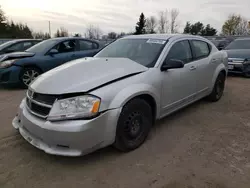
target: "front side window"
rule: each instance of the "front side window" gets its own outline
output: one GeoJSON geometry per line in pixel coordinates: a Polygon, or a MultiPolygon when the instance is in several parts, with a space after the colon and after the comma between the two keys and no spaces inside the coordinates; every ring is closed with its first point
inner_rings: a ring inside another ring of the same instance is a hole
{"type": "Polygon", "coordinates": [[[196,59],[198,59],[206,57],[210,54],[210,50],[208,44],[206,42],[197,40],[193,40],[191,41],[194,54],[196,59]]]}
{"type": "Polygon", "coordinates": [[[67,40],[69,41],[64,41],[58,44],[51,49],[55,49],[59,52],[57,53],[63,53],[74,52],[76,49],[76,41],[74,40],[67,40]]]}
{"type": "Polygon", "coordinates": [[[35,53],[40,53],[46,51],[46,52],[51,48],[59,42],[55,39],[49,39],[38,43],[30,48],[29,48],[25,51],[35,53]]]}
{"type": "Polygon", "coordinates": [[[120,39],[112,43],[107,46],[96,55],[95,56],[95,57],[116,58],[128,58],[138,63],[147,67],[153,67],[155,64],[167,41],[166,40],[158,39],[139,39],[123,38],[125,39],[120,39]]]}
{"type": "Polygon", "coordinates": [[[171,48],[167,56],[166,61],[173,59],[178,60],[180,60],[184,62],[184,63],[188,63],[188,62],[192,61],[192,55],[189,43],[187,40],[183,40],[185,41],[180,41],[175,43],[171,48]]]}
{"type": "Polygon", "coordinates": [[[98,49],[98,45],[96,43],[84,40],[79,40],[79,50],[82,51],[89,50],[98,49]]]}

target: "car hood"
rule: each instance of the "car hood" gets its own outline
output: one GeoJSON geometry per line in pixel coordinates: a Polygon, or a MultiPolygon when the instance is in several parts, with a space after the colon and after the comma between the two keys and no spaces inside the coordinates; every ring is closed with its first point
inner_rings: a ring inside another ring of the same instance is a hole
{"type": "Polygon", "coordinates": [[[15,52],[6,54],[0,56],[0,62],[8,59],[12,59],[19,58],[17,59],[27,57],[31,57],[35,55],[35,53],[27,52],[15,52]]]}
{"type": "Polygon", "coordinates": [[[67,63],[49,71],[43,74],[36,79],[30,86],[30,88],[39,93],[48,94],[61,94],[81,92],[87,92],[108,83],[113,82],[120,79],[148,70],[148,68],[133,61],[129,59],[125,58],[82,58],[67,63]]]}
{"type": "Polygon", "coordinates": [[[237,58],[246,59],[250,59],[250,50],[246,49],[239,49],[235,50],[224,50],[227,52],[228,56],[228,58],[237,58]]]}

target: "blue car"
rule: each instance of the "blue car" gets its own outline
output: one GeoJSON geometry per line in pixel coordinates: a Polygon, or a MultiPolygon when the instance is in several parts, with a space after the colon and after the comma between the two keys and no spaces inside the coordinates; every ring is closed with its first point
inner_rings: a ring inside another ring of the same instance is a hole
{"type": "Polygon", "coordinates": [[[96,41],[75,37],[65,37],[61,38],[55,38],[43,41],[35,45],[27,50],[23,52],[18,52],[6,54],[0,56],[0,85],[18,85],[27,88],[30,83],[37,77],[41,74],[47,71],[63,64],[69,61],[80,58],[87,57],[91,57],[95,55],[101,48],[100,44],[96,41]]]}

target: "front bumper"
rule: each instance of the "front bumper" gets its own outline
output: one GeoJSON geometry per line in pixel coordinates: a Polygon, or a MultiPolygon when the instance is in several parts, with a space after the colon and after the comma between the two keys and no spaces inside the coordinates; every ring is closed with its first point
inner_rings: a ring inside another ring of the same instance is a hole
{"type": "Polygon", "coordinates": [[[8,68],[0,68],[0,83],[1,85],[18,84],[20,81],[19,77],[20,75],[21,67],[13,65],[14,66],[12,66],[8,68]]]}
{"type": "Polygon", "coordinates": [[[243,62],[241,63],[228,62],[228,72],[231,73],[244,73],[242,74],[250,72],[250,64],[243,64],[243,62]]]}
{"type": "Polygon", "coordinates": [[[23,100],[19,108],[17,115],[13,120],[12,124],[14,128],[18,129],[23,138],[31,144],[49,154],[57,155],[70,156],[80,156],[89,153],[106,146],[110,145],[114,142],[117,122],[121,110],[120,108],[107,111],[99,116],[93,119],[89,120],[72,120],[52,122],[39,118],[29,113],[27,109],[25,100],[23,100]]]}

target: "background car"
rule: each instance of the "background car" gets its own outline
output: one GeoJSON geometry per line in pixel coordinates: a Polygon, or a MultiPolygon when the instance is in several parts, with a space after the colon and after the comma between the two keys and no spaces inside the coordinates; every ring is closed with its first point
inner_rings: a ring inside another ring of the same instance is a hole
{"type": "Polygon", "coordinates": [[[225,48],[226,53],[227,51],[228,57],[228,72],[231,73],[242,74],[246,77],[250,77],[250,38],[240,38],[236,39],[225,48]]]}
{"type": "Polygon", "coordinates": [[[0,45],[0,55],[3,54],[14,52],[21,52],[26,50],[36,44],[40,42],[41,42],[41,40],[35,39],[20,39],[16,40],[12,40],[4,43],[0,45]]]}
{"type": "Polygon", "coordinates": [[[62,64],[72,60],[84,57],[90,57],[96,54],[99,50],[100,46],[98,42],[92,40],[88,40],[83,38],[67,37],[61,38],[55,38],[43,41],[23,52],[19,52],[11,53],[4,55],[0,58],[0,84],[15,85],[21,85],[22,87],[26,87],[37,77],[41,74],[62,64]]]}
{"type": "Polygon", "coordinates": [[[1,39],[0,37],[0,45],[4,43],[10,41],[15,39],[1,39]]]}
{"type": "Polygon", "coordinates": [[[212,43],[216,46],[218,50],[221,50],[225,48],[230,42],[229,40],[211,40],[212,43]]]}

